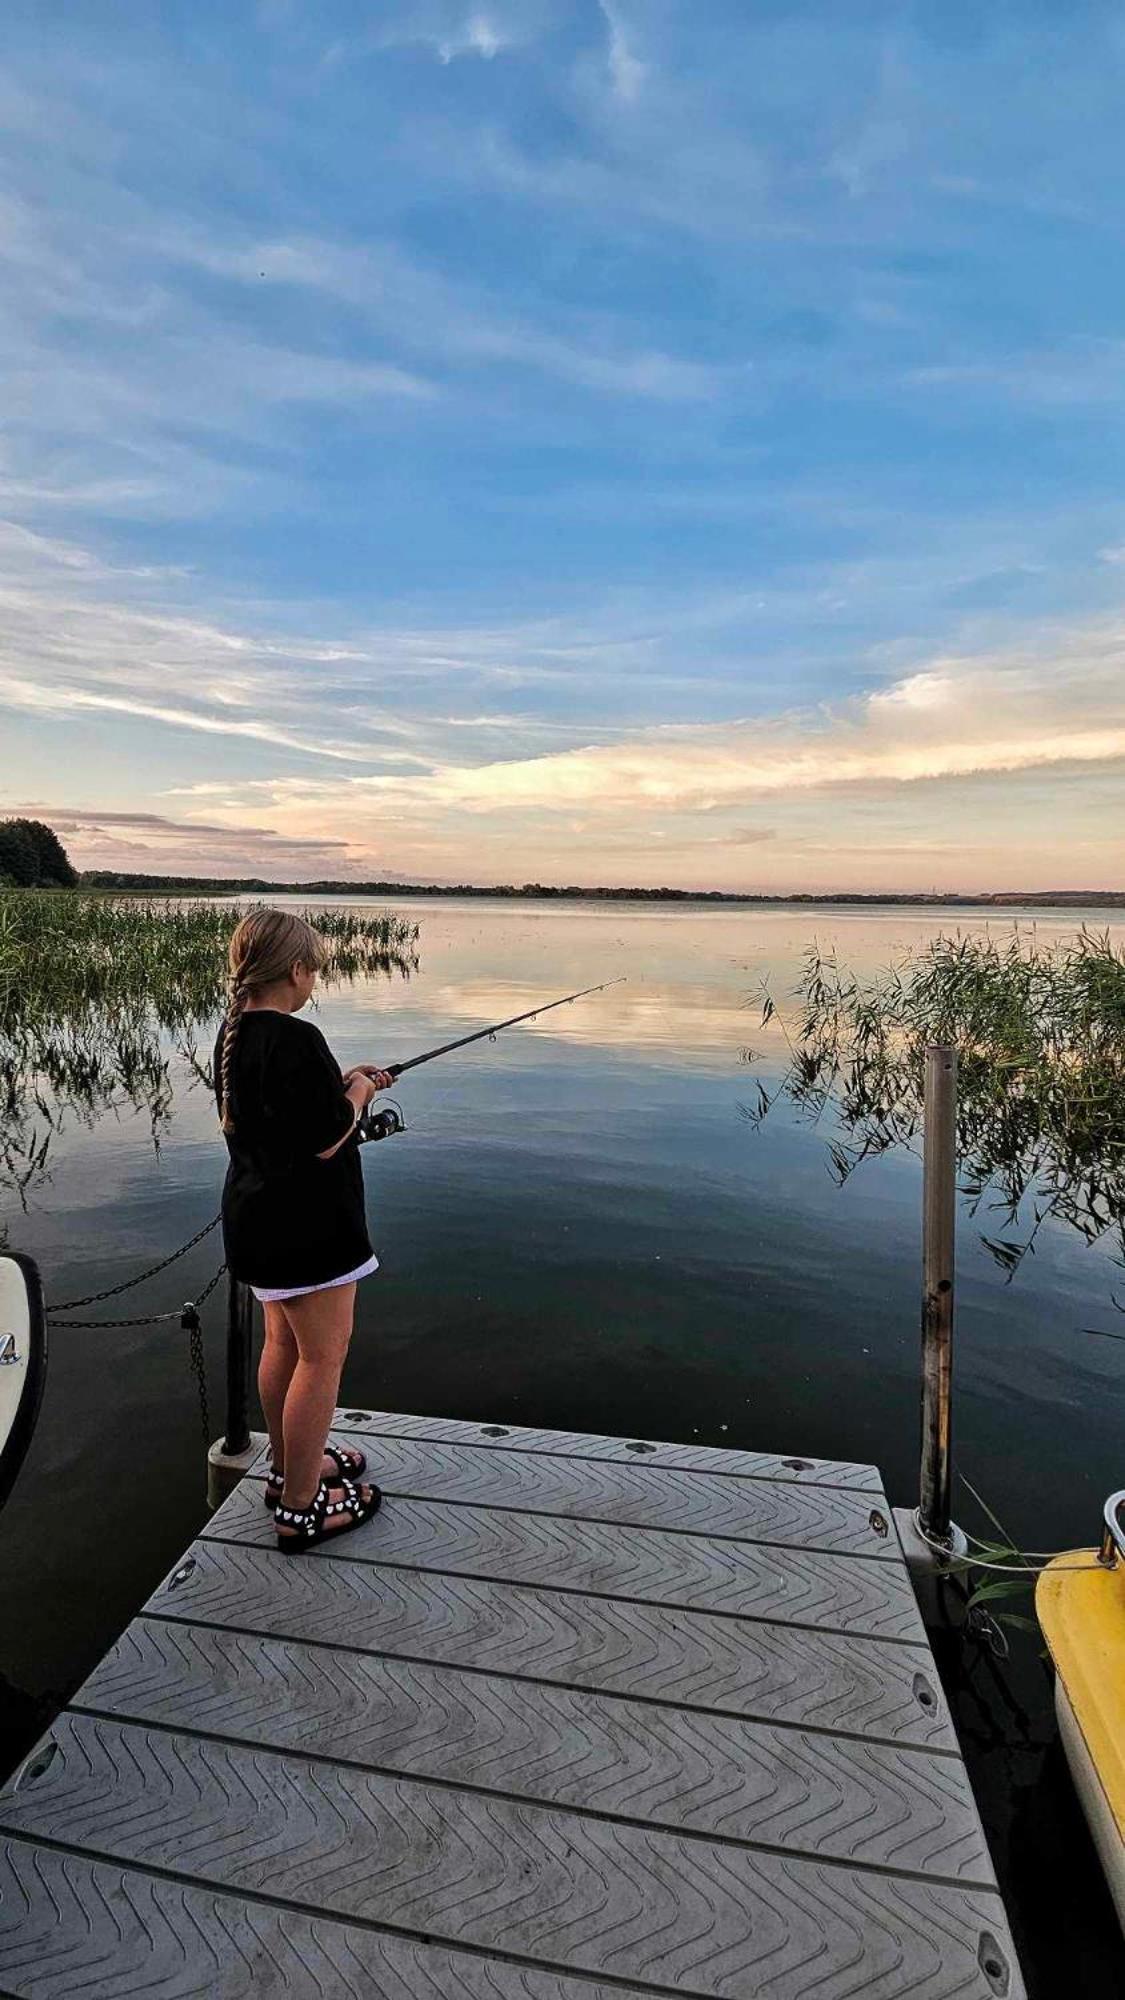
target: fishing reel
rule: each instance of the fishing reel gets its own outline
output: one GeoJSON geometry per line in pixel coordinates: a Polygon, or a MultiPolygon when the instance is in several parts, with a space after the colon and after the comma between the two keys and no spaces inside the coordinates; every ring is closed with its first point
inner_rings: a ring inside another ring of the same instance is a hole
{"type": "Polygon", "coordinates": [[[357,1123],[356,1134],[358,1144],[373,1143],[404,1132],[406,1128],[404,1116],[398,1104],[388,1101],[377,1107],[373,1102],[365,1109],[357,1123]]]}

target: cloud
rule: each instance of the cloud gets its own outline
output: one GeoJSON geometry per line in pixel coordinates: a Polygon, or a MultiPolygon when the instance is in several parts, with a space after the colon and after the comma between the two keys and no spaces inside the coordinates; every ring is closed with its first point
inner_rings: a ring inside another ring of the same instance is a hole
{"type": "MultiPolygon", "coordinates": [[[[191,820],[179,821],[151,812],[134,812],[89,808],[55,807],[36,800],[13,808],[18,813],[46,817],[59,833],[122,828],[159,837],[187,834],[198,841],[213,837],[229,841],[232,831],[230,825],[191,820]]],[[[239,839],[251,846],[261,843],[273,846],[279,844],[295,849],[346,849],[347,841],[340,839],[304,839],[280,834],[274,829],[240,825],[237,829],[239,839]]]]}
{"type": "Polygon", "coordinates": [[[470,14],[461,31],[437,43],[441,62],[448,64],[459,55],[474,54],[490,60],[506,46],[505,38],[483,12],[470,14]]]}
{"type": "MultiPolygon", "coordinates": [[[[455,280],[409,257],[390,241],[353,243],[331,238],[303,236],[240,241],[190,230],[159,228],[150,245],[174,263],[196,267],[258,290],[263,285],[320,294],[362,311],[385,339],[448,367],[473,368],[504,367],[533,370],[599,393],[665,400],[693,400],[716,393],[731,371],[646,344],[638,345],[629,315],[604,309],[581,311],[554,303],[536,321],[520,314],[476,282],[455,280]]],[[[405,370],[373,370],[386,392],[419,396],[433,392],[431,386],[405,370]]],[[[295,395],[301,388],[303,357],[267,357],[266,384],[274,374],[295,395]]],[[[330,389],[347,380],[346,368],[324,365],[330,389]]]]}
{"type": "Polygon", "coordinates": [[[401,798],[426,793],[443,803],[486,815],[515,810],[619,813],[661,809],[709,811],[776,795],[1020,771],[1075,762],[1098,764],[1125,759],[1125,631],[1112,628],[1069,637],[1054,654],[941,659],[849,704],[753,723],[664,728],[618,742],[468,769],[443,767],[429,780],[387,779],[378,787],[401,798]]]}
{"type": "Polygon", "coordinates": [[[432,769],[446,755],[459,764],[495,758],[498,739],[510,754],[619,734],[612,712],[635,685],[634,701],[647,705],[664,688],[683,691],[683,669],[673,650],[693,646],[745,606],[742,595],[659,606],[651,599],[520,620],[413,627],[387,624],[320,638],[293,628],[298,615],[292,606],[231,607],[225,616],[195,608],[196,579],[171,565],[118,565],[78,541],[36,534],[0,520],[0,707],[42,719],[120,717],[238,743],[272,745],[298,757],[375,770],[410,764],[432,769]],[[596,714],[608,684],[614,689],[609,714],[596,714]],[[574,701],[580,696],[587,719],[579,726],[574,701]]]}
{"type": "Polygon", "coordinates": [[[378,762],[380,737],[394,737],[393,725],[368,725],[361,740],[331,734],[298,683],[266,664],[286,658],[285,649],[271,646],[247,658],[240,683],[224,686],[220,678],[230,667],[222,655],[226,637],[189,620],[116,617],[94,603],[67,607],[84,629],[72,637],[61,617],[54,631],[45,630],[42,618],[27,619],[28,605],[10,592],[0,591],[0,605],[8,623],[0,647],[0,707],[45,719],[103,715],[154,723],[164,728],[273,746],[309,758],[369,766],[378,762]],[[44,676],[21,673],[11,661],[22,640],[24,653],[34,652],[44,676]],[[208,675],[218,684],[207,688],[208,675]]]}
{"type": "Polygon", "coordinates": [[[440,399],[440,386],[389,347],[372,327],[360,342],[337,331],[263,312],[259,271],[245,269],[259,293],[235,309],[160,245],[192,233],[171,205],[158,206],[95,171],[88,195],[35,203],[12,195],[0,207],[0,263],[6,302],[0,317],[0,364],[5,380],[5,438],[0,467],[0,497],[12,505],[124,513],[210,514],[268,491],[273,506],[284,503],[303,424],[314,410],[327,422],[340,412],[352,430],[378,428],[422,414],[440,399]]]}
{"type": "Polygon", "coordinates": [[[122,569],[75,543],[29,534],[16,524],[0,523],[0,707],[44,718],[116,714],[186,731],[268,744],[309,757],[372,766],[380,747],[397,748],[401,730],[390,720],[352,714],[338,702],[338,727],[333,731],[323,694],[319,700],[309,669],[345,679],[372,665],[370,654],[355,646],[235,630],[205,616],[162,608],[177,572],[149,565],[122,569]],[[127,588],[148,592],[154,603],[120,595],[127,588]]]}
{"type": "Polygon", "coordinates": [[[189,574],[184,566],[167,564],[121,565],[107,563],[86,547],[71,541],[34,532],[17,521],[0,519],[0,564],[6,552],[22,553],[28,563],[44,574],[57,567],[86,575],[110,578],[175,579],[189,574]]]}
{"type": "Polygon", "coordinates": [[[965,394],[1002,394],[1015,403],[1052,408],[1099,406],[1121,410],[1125,372],[1125,340],[1077,336],[1060,345],[1031,348],[997,357],[968,358],[927,364],[907,370],[904,378],[908,385],[965,394]]]}
{"type": "Polygon", "coordinates": [[[617,97],[626,104],[633,104],[640,95],[645,79],[645,66],[635,54],[619,8],[610,4],[610,0],[598,0],[607,25],[609,37],[608,63],[613,88],[617,97]]]}
{"type": "Polygon", "coordinates": [[[869,121],[849,142],[834,153],[829,162],[829,171],[841,181],[851,199],[855,200],[873,193],[890,170],[899,165],[909,149],[910,133],[906,121],[893,117],[876,117],[869,121]]]}
{"type": "Polygon", "coordinates": [[[658,87],[646,68],[646,87],[629,101],[630,119],[621,118],[622,100],[610,74],[610,89],[600,88],[604,104],[590,94],[590,129],[584,144],[557,155],[522,145],[519,134],[496,124],[478,131],[463,152],[462,171],[484,190],[562,215],[578,216],[595,233],[663,229],[707,243],[797,241],[830,237],[827,229],[770,199],[770,174],[765,151],[754,136],[715,119],[714,106],[699,89],[658,87]]]}
{"type": "Polygon", "coordinates": [[[414,0],[393,19],[353,41],[337,41],[331,46],[330,59],[333,64],[375,51],[412,46],[430,50],[444,67],[466,57],[490,61],[504,52],[536,39],[549,18],[540,0],[494,0],[487,6],[458,4],[458,0],[414,0]]]}
{"type": "Polygon", "coordinates": [[[731,656],[727,690],[747,683],[734,635],[754,610],[747,596],[650,604],[647,627],[626,609],[475,628],[384,628],[336,638],[249,629],[165,606],[177,576],[118,569],[82,545],[0,525],[0,704],[41,718],[114,716],[284,752],[287,766],[273,778],[243,770],[239,782],[204,772],[176,787],[179,797],[216,795],[236,820],[256,797],[296,811],[295,831],[364,841],[388,814],[415,839],[493,820],[511,838],[528,826],[568,828],[577,814],[589,842],[620,832],[643,842],[654,828],[686,847],[706,834],[731,846],[762,800],[877,795],[882,788],[1084,766],[1114,767],[1125,755],[1125,632],[1112,620],[1058,631],[1024,645],[923,659],[855,697],[764,716],[640,729],[606,715],[584,729],[573,706],[576,689],[636,686],[636,703],[650,702],[660,683],[682,688],[675,663],[720,635],[731,656]],[[567,713],[559,716],[477,705],[482,692],[521,686],[565,690],[567,713]],[[326,760],[334,769],[330,783],[314,773],[326,760]]]}
{"type": "MultiPolygon", "coordinates": [[[[377,734],[362,749],[343,732],[312,731],[299,675],[309,665],[335,668],[358,657],[348,648],[291,643],[226,630],[213,621],[119,600],[121,572],[69,544],[5,531],[0,526],[0,707],[43,717],[118,714],[190,731],[252,740],[333,760],[370,762],[377,734]]],[[[156,571],[151,579],[140,572],[142,582],[166,582],[156,571]]]]}
{"type": "Polygon", "coordinates": [[[620,732],[608,742],[505,759],[435,760],[429,771],[342,772],[329,788],[315,773],[258,780],[223,801],[234,817],[256,800],[279,809],[294,829],[331,829],[393,849],[397,864],[441,878],[508,879],[514,873],[555,881],[711,882],[747,886],[746,858],[768,843],[772,858],[766,886],[932,886],[937,876],[956,887],[958,855],[978,886],[995,885],[999,868],[1007,883],[1065,877],[1060,852],[1111,887],[1125,864],[1106,821],[1125,779],[1125,628],[1109,622],[1072,629],[1023,648],[936,657],[857,697],[759,720],[620,732]],[[1066,812],[1064,845],[1043,817],[1045,800],[1058,801],[1070,772],[1083,774],[1082,789],[1066,812]]]}
{"type": "MultiPolygon", "coordinates": [[[[200,776],[173,789],[201,806],[199,820],[85,805],[57,810],[84,866],[263,874],[277,878],[379,876],[661,882],[723,886],[986,886],[1057,875],[1057,847],[1089,881],[1113,887],[1125,863],[1111,829],[1125,774],[1125,629],[1107,622],[1060,632],[1032,647],[932,657],[860,696],[756,720],[607,732],[607,740],[553,749],[548,732],[516,757],[486,755],[492,717],[461,716],[436,729],[411,716],[381,716],[386,728],[415,732],[416,750],[393,750],[359,738],[357,758],[322,777],[307,757],[272,776],[200,776]],[[768,851],[772,862],[760,873],[750,858],[768,851]]],[[[323,701],[316,680],[289,680],[282,646],[215,631],[210,642],[238,662],[240,696],[266,705],[252,723],[265,739],[312,744],[323,701]]],[[[339,651],[345,672],[370,681],[370,661],[346,647],[302,645],[319,673],[339,651]]],[[[439,649],[438,634],[415,634],[424,655],[439,649]]]]}
{"type": "Polygon", "coordinates": [[[254,399],[265,404],[339,404],[354,414],[357,404],[368,398],[430,401],[439,393],[435,385],[411,372],[393,365],[300,351],[254,341],[224,342],[209,335],[203,345],[181,349],[181,354],[190,359],[189,384],[194,380],[202,392],[195,408],[190,400],[183,414],[227,432],[232,428],[230,405],[225,397],[216,400],[215,380],[237,382],[249,389],[254,399]]]}
{"type": "Polygon", "coordinates": [[[204,821],[178,820],[154,813],[80,808],[33,800],[20,802],[7,809],[13,813],[43,819],[62,837],[75,864],[84,869],[106,868],[141,873],[194,872],[228,874],[268,873],[274,880],[287,873],[353,877],[362,871],[346,839],[324,836],[302,837],[251,824],[226,825],[204,821]]]}

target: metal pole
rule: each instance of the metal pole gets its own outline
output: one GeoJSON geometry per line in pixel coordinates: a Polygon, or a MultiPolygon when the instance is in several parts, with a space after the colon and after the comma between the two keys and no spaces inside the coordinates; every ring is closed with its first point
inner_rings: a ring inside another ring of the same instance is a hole
{"type": "Polygon", "coordinates": [[[922,1349],[922,1433],[919,1525],[924,1537],[952,1550],[956,1543],[951,1517],[951,1459],[956,1177],[957,1053],[952,1046],[936,1045],[926,1050],[924,1126],[922,1349]]]}
{"type": "Polygon", "coordinates": [[[232,1457],[245,1452],[250,1446],[249,1414],[252,1326],[252,1302],[249,1287],[230,1276],[228,1284],[227,1371],[227,1404],[226,1431],[222,1448],[224,1454],[232,1457]]]}

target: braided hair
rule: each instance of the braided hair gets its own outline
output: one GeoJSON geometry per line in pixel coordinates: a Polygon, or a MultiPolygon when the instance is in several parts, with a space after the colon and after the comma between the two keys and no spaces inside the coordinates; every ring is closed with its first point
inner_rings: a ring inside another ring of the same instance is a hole
{"type": "Polygon", "coordinates": [[[250,911],[238,924],[230,940],[228,955],[228,1001],[223,1027],[219,1069],[220,1127],[227,1136],[234,1132],[234,1065],[240,1021],[253,993],[265,989],[286,978],[296,964],[319,971],[327,959],[327,945],[308,921],[292,913],[263,908],[250,911]]]}
{"type": "Polygon", "coordinates": [[[233,1134],[235,1127],[232,1104],[231,1080],[233,1059],[239,1025],[249,997],[249,989],[240,981],[232,977],[228,982],[228,1004],[224,1021],[220,1065],[221,1105],[221,1128],[225,1134],[233,1134]]]}

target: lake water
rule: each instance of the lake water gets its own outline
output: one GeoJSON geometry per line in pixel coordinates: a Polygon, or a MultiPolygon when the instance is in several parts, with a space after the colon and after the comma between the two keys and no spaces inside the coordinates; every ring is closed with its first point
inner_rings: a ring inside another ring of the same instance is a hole
{"type": "MultiPolygon", "coordinates": [[[[365,1154],[373,1234],[384,1268],[362,1288],[344,1395],[358,1405],[877,1462],[895,1504],[913,1504],[917,1490],[920,1163],[907,1153],[867,1164],[840,1190],[826,1167],[827,1128],[810,1129],[779,1108],[758,1131],[745,1121],[755,1075],[777,1076],[785,1055],[779,1034],[762,1035],[751,997],[764,975],[780,1000],[813,938],[867,972],[945,929],[1009,931],[1012,918],[966,912],[402,900],[421,925],[418,974],[326,993],[316,1017],[343,1062],[395,1060],[571,989],[623,976],[625,983],[404,1078],[397,1091],[410,1130],[365,1154]]],[[[58,1326],[53,1336],[47,1397],[31,1456],[0,1523],[2,1753],[9,1763],[87,1672],[204,1520],[201,1418],[178,1328],[92,1333],[58,1326]]],[[[1125,1344],[1084,1330],[1125,1331],[1110,1294],[1123,1283],[1110,1251],[1050,1225],[1010,1285],[963,1214],[959,1241],[956,1463],[1023,1546],[1043,1550],[1096,1541],[1102,1499],[1125,1478],[1122,1426],[1125,1344]]],[[[1016,1634],[1006,1663],[958,1631],[953,1615],[938,1652],[1035,1994],[1125,1992],[1125,1955],[1054,1737],[1049,1681],[1035,1637],[1016,1634]]],[[[132,1109],[67,1129],[25,1215],[10,1204],[0,1217],[11,1243],[39,1258],[50,1297],[65,1298],[114,1283],[182,1242],[216,1211],[225,1158],[207,1093],[184,1073],[160,1152],[132,1109]]],[[[104,1314],[168,1307],[200,1289],[220,1258],[214,1235],[172,1271],[104,1314]]],[[[222,1429],[222,1293],[207,1316],[212,1434],[222,1429]]],[[[1046,939],[1074,934],[1083,915],[1011,914],[1046,939]]],[[[959,1485],[956,1515],[982,1534],[988,1525],[959,1485]]]]}

